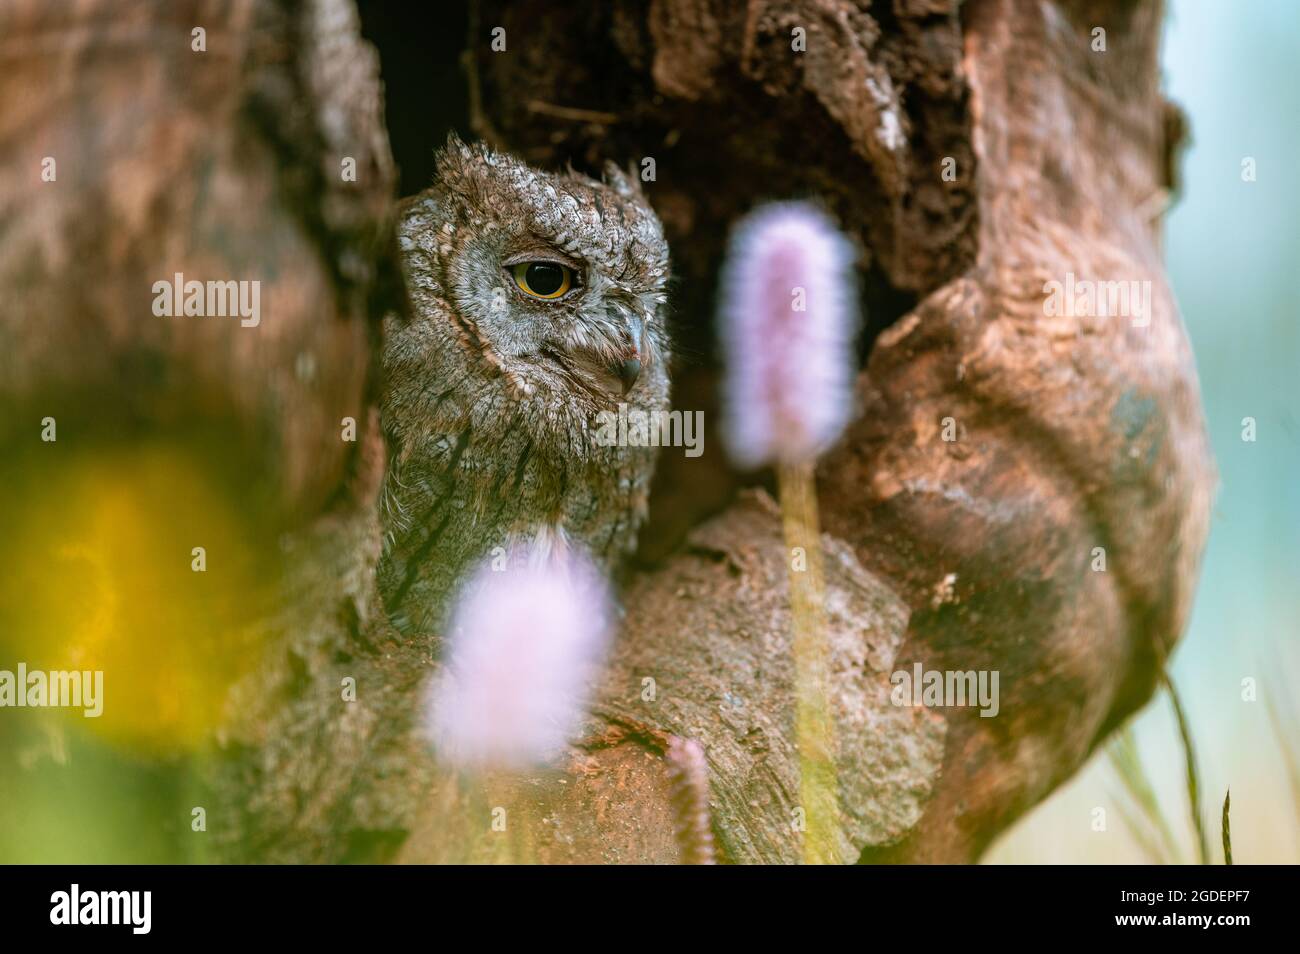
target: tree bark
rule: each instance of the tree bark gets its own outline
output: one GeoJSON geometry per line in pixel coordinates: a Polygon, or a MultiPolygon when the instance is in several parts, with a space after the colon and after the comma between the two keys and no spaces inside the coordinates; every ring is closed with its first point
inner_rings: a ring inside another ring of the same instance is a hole
{"type": "MultiPolygon", "coordinates": [[[[1159,5],[1121,2],[909,2],[664,0],[561,5],[478,3],[469,57],[479,132],[539,164],[657,161],[647,192],[666,225],[680,283],[675,303],[686,348],[707,351],[713,286],[727,225],[759,200],[814,193],[858,241],[867,326],[854,425],[820,467],[844,861],[965,861],[1076,770],[1106,735],[1145,702],[1187,618],[1214,482],[1191,355],[1160,261],[1159,229],[1179,123],[1158,89],[1159,5]],[[1000,672],[1000,713],[892,705],[889,675],[912,667],[1000,672]],[[1077,279],[1150,281],[1150,319],[1048,315],[1044,283],[1077,279]],[[509,53],[490,52],[488,29],[505,26],[509,53]],[[1105,29],[1107,52],[1092,50],[1093,28],[1105,29]]],[[[202,2],[168,4],[144,19],[114,5],[13,0],[0,10],[0,136],[16,174],[0,178],[0,386],[6,447],[26,445],[46,408],[128,450],[162,429],[228,425],[246,470],[275,487],[276,611],[255,621],[257,660],[232,688],[204,759],[215,837],[228,859],[287,861],[677,861],[665,750],[674,735],[699,741],[708,760],[714,835],[723,861],[797,861],[797,774],[784,545],[775,503],[724,466],[717,443],[699,470],[666,455],[654,495],[643,567],[622,594],[627,616],[583,735],[560,766],[524,777],[457,778],[435,765],[418,726],[423,687],[437,664],[389,627],[373,589],[379,539],[374,506],[384,461],[374,404],[379,318],[405,304],[389,242],[394,191],[374,53],[360,38],[350,0],[249,0],[215,12],[202,2]],[[263,277],[265,328],[179,323],[150,315],[150,283],[181,271],[204,277],[263,277]],[[42,156],[60,155],[58,190],[37,186],[42,156]],[[190,30],[206,24],[208,53],[191,52],[190,30]],[[339,439],[341,418],[358,421],[360,441],[339,439]],[[357,182],[339,178],[343,158],[357,159],[357,182]]],[[[678,371],[677,406],[714,408],[716,368],[701,360],[678,371]]]]}

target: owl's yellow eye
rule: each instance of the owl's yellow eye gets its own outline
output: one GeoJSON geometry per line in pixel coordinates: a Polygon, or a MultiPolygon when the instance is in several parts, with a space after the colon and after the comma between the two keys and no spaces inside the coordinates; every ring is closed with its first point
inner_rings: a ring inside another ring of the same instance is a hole
{"type": "Polygon", "coordinates": [[[559,298],[572,287],[573,274],[571,269],[558,263],[543,261],[520,262],[509,268],[517,285],[525,294],[538,299],[551,300],[559,298]]]}

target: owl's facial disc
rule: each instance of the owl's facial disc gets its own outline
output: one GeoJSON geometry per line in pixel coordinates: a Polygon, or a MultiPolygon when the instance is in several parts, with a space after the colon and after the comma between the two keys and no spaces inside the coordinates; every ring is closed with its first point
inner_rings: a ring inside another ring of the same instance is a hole
{"type": "Polygon", "coordinates": [[[643,371],[653,360],[652,345],[647,333],[646,318],[635,308],[607,294],[579,312],[576,321],[565,329],[551,357],[604,405],[608,405],[629,396],[640,379],[643,371]]]}
{"type": "Polygon", "coordinates": [[[604,406],[628,396],[652,360],[646,320],[637,296],[588,264],[553,250],[528,243],[501,258],[501,267],[520,307],[532,319],[524,323],[536,336],[533,356],[604,406]]]}

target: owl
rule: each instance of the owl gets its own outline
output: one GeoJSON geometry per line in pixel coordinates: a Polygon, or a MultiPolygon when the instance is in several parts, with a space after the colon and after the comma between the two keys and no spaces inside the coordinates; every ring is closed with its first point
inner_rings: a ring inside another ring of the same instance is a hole
{"type": "Polygon", "coordinates": [[[661,225],[633,177],[608,164],[603,182],[572,172],[549,174],[481,144],[466,144],[453,136],[438,155],[435,183],[401,204],[398,237],[411,307],[406,315],[389,315],[384,322],[382,424],[391,454],[380,508],[385,536],[378,583],[391,620],[404,632],[435,632],[444,624],[448,598],[477,562],[521,551],[580,548],[599,566],[612,573],[633,547],[645,513],[657,448],[612,443],[600,422],[621,411],[666,411],[669,391],[668,344],[665,317],[668,253],[661,225]]]}

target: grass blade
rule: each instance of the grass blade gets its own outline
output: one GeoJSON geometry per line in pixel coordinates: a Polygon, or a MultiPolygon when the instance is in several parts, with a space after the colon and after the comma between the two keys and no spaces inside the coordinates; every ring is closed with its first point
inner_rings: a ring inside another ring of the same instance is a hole
{"type": "Polygon", "coordinates": [[[1180,854],[1141,761],[1135,737],[1130,724],[1116,734],[1107,750],[1110,761],[1132,804],[1132,809],[1117,800],[1119,812],[1134,839],[1151,864],[1179,864],[1180,854]]]}
{"type": "Polygon", "coordinates": [[[1165,672],[1162,677],[1171,699],[1185,755],[1186,767],[1186,777],[1189,800],[1189,807],[1196,836],[1199,863],[1204,865],[1209,863],[1209,847],[1201,808],[1199,779],[1196,756],[1189,726],[1179,697],[1171,677],[1165,672]]]}
{"type": "Polygon", "coordinates": [[[1229,812],[1230,808],[1230,789],[1226,792],[1222,810],[1221,828],[1224,865],[1233,865],[1232,855],[1229,812]]]}

